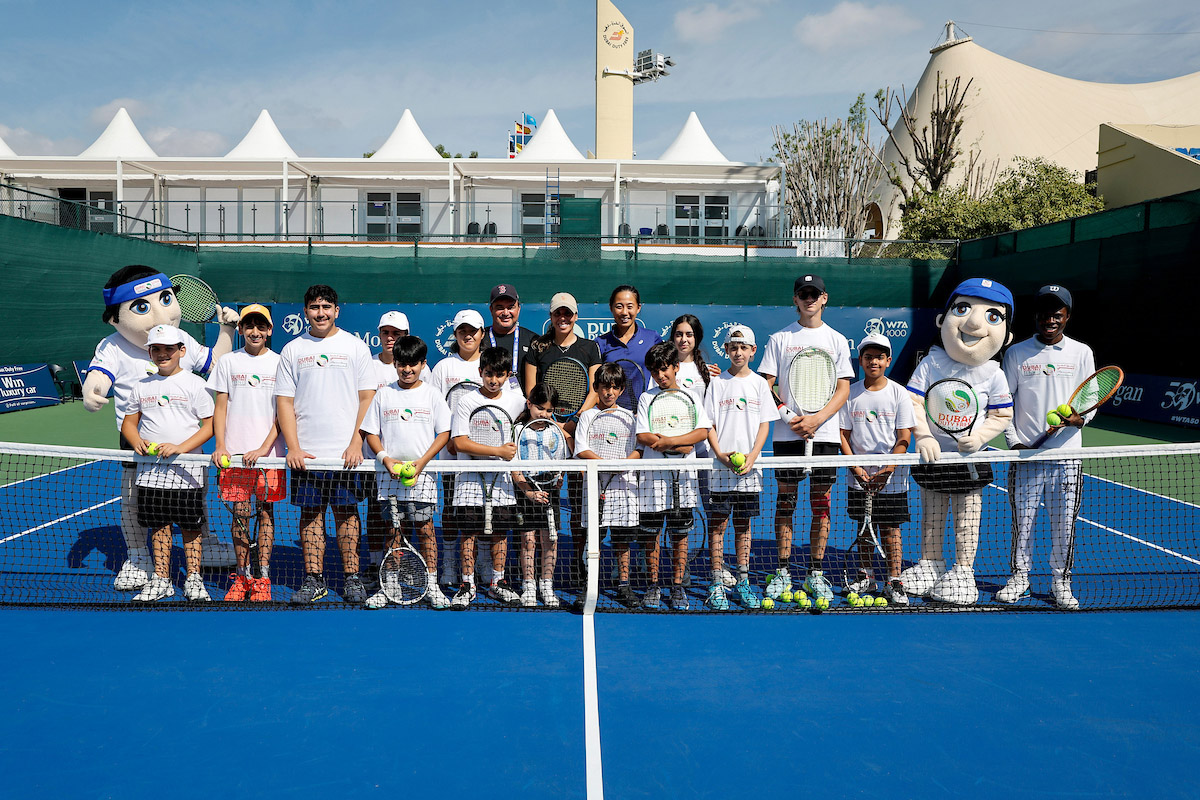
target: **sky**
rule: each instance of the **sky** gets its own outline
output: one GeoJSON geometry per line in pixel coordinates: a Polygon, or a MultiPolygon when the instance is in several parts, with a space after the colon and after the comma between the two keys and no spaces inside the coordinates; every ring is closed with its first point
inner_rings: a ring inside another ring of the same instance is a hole
{"type": "MultiPolygon", "coordinates": [[[[595,4],[589,0],[508,0],[245,2],[98,2],[0,0],[0,138],[20,155],[77,155],[99,135],[118,108],[124,106],[158,155],[220,156],[232,149],[266,107],[292,148],[302,157],[356,157],[381,145],[408,107],[431,142],[455,151],[503,158],[512,121],[523,111],[539,119],[552,107],[574,143],[583,153],[594,147],[595,4]]],[[[634,88],[634,145],[638,158],[658,158],[695,110],[715,144],[733,161],[761,161],[771,156],[772,129],[804,119],[843,117],[859,93],[915,85],[949,18],[988,50],[1035,67],[1081,80],[1121,83],[1148,82],[1200,71],[1200,4],[1178,0],[1139,3],[1111,0],[1037,2],[816,0],[616,0],[634,29],[634,48],[662,52],[677,61],[667,78],[634,88]]]]}

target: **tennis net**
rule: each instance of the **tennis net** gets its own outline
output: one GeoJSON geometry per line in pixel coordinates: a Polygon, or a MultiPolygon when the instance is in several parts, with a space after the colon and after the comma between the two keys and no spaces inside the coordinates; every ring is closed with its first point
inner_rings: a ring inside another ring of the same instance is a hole
{"type": "Polygon", "coordinates": [[[1200,444],[1021,453],[990,451],[966,458],[949,453],[932,474],[917,466],[917,456],[760,458],[761,491],[750,491],[723,465],[710,459],[527,463],[436,461],[429,465],[434,504],[367,501],[392,484],[370,461],[349,473],[326,461],[311,463],[299,492],[332,501],[366,527],[360,536],[345,514],[327,513],[323,533],[301,534],[298,488],[280,460],[260,462],[265,472],[223,474],[203,456],[179,456],[166,461],[110,450],[0,443],[0,604],[130,607],[143,586],[116,586],[131,555],[155,572],[151,525],[162,522],[162,511],[189,513],[176,496],[131,490],[139,464],[204,476],[197,498],[207,526],[197,578],[189,578],[189,551],[176,528],[157,569],[173,589],[156,607],[274,608],[291,601],[311,573],[324,576],[322,607],[353,607],[362,603],[346,573],[360,574],[370,598],[392,574],[378,566],[388,546],[401,544],[390,531],[394,512],[402,516],[413,548],[436,576],[412,607],[430,605],[433,585],[450,602],[461,585],[463,561],[476,561],[472,609],[556,607],[606,611],[637,609],[787,612],[815,611],[823,594],[833,612],[897,613],[891,578],[902,578],[908,601],[903,610],[1050,610],[1074,607],[1062,594],[1063,583],[1080,609],[1200,607],[1200,444]],[[533,474],[550,467],[566,476],[554,496],[556,541],[537,531],[548,529],[544,505],[504,506],[505,482],[514,470],[533,474]],[[261,580],[260,562],[271,584],[265,602],[224,602],[235,581],[233,537],[237,518],[245,519],[247,579],[261,580]],[[909,474],[872,499],[872,527],[864,528],[861,497],[848,476],[887,465],[909,474]],[[493,545],[485,542],[482,477],[499,477],[492,510],[493,545]],[[826,528],[811,521],[826,515],[810,489],[832,480],[826,528]],[[186,601],[199,581],[211,603],[186,601]],[[455,477],[478,488],[455,499],[455,477]],[[258,504],[275,498],[270,519],[257,514],[258,504]]]}

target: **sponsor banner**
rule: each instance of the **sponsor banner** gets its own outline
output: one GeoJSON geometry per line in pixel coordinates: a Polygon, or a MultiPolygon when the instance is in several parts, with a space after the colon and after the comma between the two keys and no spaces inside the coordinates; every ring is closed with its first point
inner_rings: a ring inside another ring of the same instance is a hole
{"type": "Polygon", "coordinates": [[[1100,410],[1113,415],[1200,429],[1200,378],[1182,378],[1126,373],[1124,383],[1111,400],[1100,410]]]}
{"type": "Polygon", "coordinates": [[[59,404],[61,399],[56,385],[47,364],[0,365],[0,413],[59,404]]]}

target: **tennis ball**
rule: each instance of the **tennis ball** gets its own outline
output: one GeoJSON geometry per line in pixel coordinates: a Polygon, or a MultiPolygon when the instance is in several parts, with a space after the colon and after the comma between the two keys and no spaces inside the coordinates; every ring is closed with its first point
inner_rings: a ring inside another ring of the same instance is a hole
{"type": "Polygon", "coordinates": [[[762,600],[761,607],[765,610],[771,611],[774,607],[774,601],[769,597],[762,600]]]}
{"type": "Polygon", "coordinates": [[[415,478],[417,471],[414,462],[408,461],[410,462],[404,462],[400,470],[399,474],[402,478],[409,479],[415,478]]]}
{"type": "Polygon", "coordinates": [[[394,463],[391,469],[392,473],[398,476],[402,476],[404,465],[398,462],[394,463]]]}
{"type": "Polygon", "coordinates": [[[790,590],[786,590],[780,595],[780,599],[785,602],[793,602],[793,594],[790,590]]]}
{"type": "Polygon", "coordinates": [[[815,602],[815,607],[823,611],[830,607],[830,602],[828,598],[824,597],[818,597],[815,602]]]}
{"type": "Polygon", "coordinates": [[[868,607],[873,605],[874,599],[872,595],[868,594],[865,594],[860,597],[860,602],[863,607],[868,607]]]}
{"type": "Polygon", "coordinates": [[[219,464],[220,468],[224,469],[230,467],[232,463],[228,455],[222,455],[219,460],[219,464]]]}
{"type": "Polygon", "coordinates": [[[158,452],[159,444],[156,442],[150,442],[147,447],[147,454],[158,456],[158,452]]]}
{"type": "Polygon", "coordinates": [[[811,602],[806,594],[800,592],[800,596],[797,602],[801,608],[808,608],[811,606],[811,602]]]}
{"type": "Polygon", "coordinates": [[[1062,423],[1062,419],[1056,411],[1049,411],[1046,417],[1047,423],[1052,426],[1060,426],[1062,423]]]}
{"type": "Polygon", "coordinates": [[[846,601],[852,605],[856,605],[860,599],[860,596],[855,592],[849,592],[846,596],[846,601]]]}
{"type": "Polygon", "coordinates": [[[795,601],[803,604],[809,602],[809,598],[807,594],[801,589],[797,589],[794,593],[793,598],[794,596],[795,601]]]}
{"type": "Polygon", "coordinates": [[[417,481],[415,476],[408,477],[402,477],[401,480],[402,485],[409,488],[415,486],[417,481]]]}
{"type": "Polygon", "coordinates": [[[1056,410],[1060,417],[1064,418],[1064,419],[1068,418],[1072,415],[1073,411],[1070,405],[1064,403],[1058,406],[1056,410]]]}
{"type": "Polygon", "coordinates": [[[735,470],[740,470],[745,466],[746,460],[745,455],[739,452],[734,452],[730,457],[730,462],[735,470]]]}
{"type": "Polygon", "coordinates": [[[888,601],[886,597],[880,596],[875,598],[874,603],[874,607],[888,607],[888,601]]]}

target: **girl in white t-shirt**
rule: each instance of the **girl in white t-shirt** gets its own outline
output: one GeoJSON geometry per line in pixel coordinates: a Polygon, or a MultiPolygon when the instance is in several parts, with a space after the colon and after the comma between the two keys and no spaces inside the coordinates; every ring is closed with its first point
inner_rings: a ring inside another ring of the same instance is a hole
{"type": "MultiPolygon", "coordinates": [[[[698,406],[703,405],[705,394],[714,375],[719,374],[719,369],[707,363],[703,354],[704,330],[701,322],[695,315],[685,314],[678,317],[672,324],[668,338],[678,350],[680,363],[677,378],[679,388],[690,393],[698,406]]],[[[706,454],[702,452],[697,455],[702,458],[706,454]]]]}

